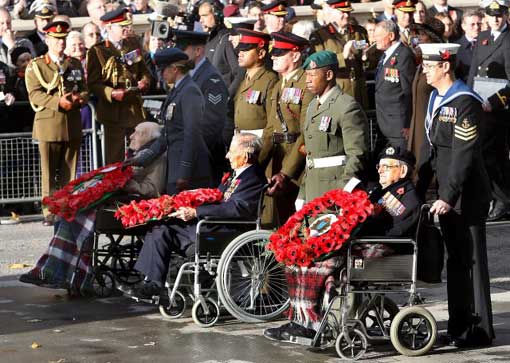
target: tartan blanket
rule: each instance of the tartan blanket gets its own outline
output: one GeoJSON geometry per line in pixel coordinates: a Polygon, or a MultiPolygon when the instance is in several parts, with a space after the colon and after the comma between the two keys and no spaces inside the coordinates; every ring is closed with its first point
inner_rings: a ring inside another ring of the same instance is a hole
{"type": "Polygon", "coordinates": [[[329,295],[332,290],[335,289],[334,274],[341,267],[344,262],[345,257],[337,256],[317,263],[311,267],[302,267],[296,266],[288,267],[285,271],[290,301],[290,307],[288,311],[288,319],[308,328],[318,330],[322,316],[323,301],[329,301],[324,295],[329,295]]]}
{"type": "Polygon", "coordinates": [[[93,276],[91,253],[93,245],[93,235],[96,217],[96,209],[94,208],[85,212],[77,213],[75,218],[72,222],[68,222],[63,219],[59,219],[55,229],[56,231],[50,242],[46,251],[39,259],[36,265],[29,273],[46,280],[51,287],[67,289],[71,289],[78,292],[85,293],[90,290],[93,276]],[[80,256],[82,250],[85,252],[80,256]]]}

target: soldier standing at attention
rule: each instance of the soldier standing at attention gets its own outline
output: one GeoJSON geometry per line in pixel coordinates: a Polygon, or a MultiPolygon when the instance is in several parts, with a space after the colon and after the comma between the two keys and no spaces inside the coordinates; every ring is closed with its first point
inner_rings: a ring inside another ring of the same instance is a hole
{"type": "MultiPolygon", "coordinates": [[[[81,124],[80,107],[87,102],[87,92],[84,80],[84,73],[79,60],[64,57],[64,51],[66,44],[66,37],[69,31],[69,24],[65,22],[52,22],[43,27],[46,34],[45,40],[49,51],[44,55],[33,60],[26,69],[26,85],[31,105],[35,112],[33,131],[33,139],[38,141],[41,161],[42,178],[42,198],[48,196],[75,178],[77,161],[81,138],[81,124]]],[[[54,222],[54,217],[47,209],[43,208],[44,219],[43,224],[50,227],[54,222]]]]}
{"type": "Polygon", "coordinates": [[[319,51],[308,57],[303,66],[306,72],[307,89],[317,97],[312,100],[309,105],[303,130],[306,154],[306,170],[296,203],[296,209],[300,209],[303,203],[320,196],[330,190],[344,187],[349,180],[362,172],[368,151],[368,121],[358,102],[351,96],[342,91],[335,81],[338,68],[338,61],[335,53],[328,51],[319,51]]]}
{"type": "Polygon", "coordinates": [[[241,35],[238,47],[239,53],[239,66],[247,70],[245,78],[241,83],[234,98],[234,120],[236,129],[241,132],[248,131],[255,134],[260,137],[267,123],[267,117],[270,107],[270,97],[274,86],[278,80],[278,76],[271,70],[266,68],[265,64],[265,60],[268,55],[268,49],[270,36],[264,33],[246,29],[239,29],[238,31],[241,35]]]}
{"type": "Polygon", "coordinates": [[[339,69],[337,75],[337,83],[344,92],[352,96],[364,107],[368,107],[368,95],[366,85],[366,81],[363,70],[362,50],[368,48],[368,36],[366,31],[362,26],[350,24],[350,14],[353,10],[350,1],[332,0],[328,0],[323,6],[325,19],[328,25],[324,26],[313,32],[310,38],[310,42],[316,51],[325,50],[330,50],[336,53],[339,65],[339,69]]]}
{"type": "Polygon", "coordinates": [[[304,155],[299,148],[304,144],[301,128],[305,120],[307,107],[313,96],[306,88],[306,80],[305,73],[301,66],[303,62],[303,58],[309,44],[307,40],[291,33],[285,32],[271,33],[273,44],[271,52],[273,63],[273,70],[280,74],[280,79],[274,88],[271,98],[271,105],[263,135],[263,144],[259,160],[263,166],[267,165],[266,175],[272,182],[264,206],[263,223],[278,225],[285,223],[289,216],[294,213],[294,202],[297,196],[305,159],[304,155]]]}
{"type": "Polygon", "coordinates": [[[87,59],[88,85],[90,90],[98,99],[96,109],[98,121],[104,125],[106,156],[106,164],[124,160],[125,151],[125,137],[132,133],[136,125],[145,119],[145,113],[143,109],[140,93],[148,90],[150,83],[150,74],[143,60],[141,47],[137,39],[129,35],[129,30],[132,23],[131,14],[126,8],[119,8],[106,14],[100,18],[107,25],[108,33],[108,39],[93,46],[87,53],[87,59]]]}
{"type": "Polygon", "coordinates": [[[416,9],[415,5],[418,0],[394,0],[393,5],[395,9],[396,22],[398,26],[400,33],[400,39],[406,46],[410,46],[410,26],[413,21],[413,16],[416,9]]]}
{"type": "Polygon", "coordinates": [[[288,13],[287,6],[286,2],[281,0],[276,0],[262,7],[261,10],[264,16],[264,21],[266,26],[265,30],[268,34],[285,30],[286,20],[285,20],[288,13]]]}
{"type": "Polygon", "coordinates": [[[422,174],[428,176],[431,169],[435,172],[438,186],[438,198],[432,205],[430,211],[438,216],[448,255],[447,264],[448,325],[447,334],[441,337],[442,343],[459,347],[470,347],[491,345],[494,336],[487,256],[486,239],[486,218],[490,200],[490,184],[483,160],[480,141],[480,127],[482,127],[482,100],[469,86],[454,77],[455,59],[460,44],[435,43],[419,45],[422,51],[423,67],[428,83],[435,88],[430,97],[425,124],[428,149],[426,155],[421,154],[425,162],[420,166],[418,190],[423,196],[428,186],[427,180],[422,181],[422,174]]]}

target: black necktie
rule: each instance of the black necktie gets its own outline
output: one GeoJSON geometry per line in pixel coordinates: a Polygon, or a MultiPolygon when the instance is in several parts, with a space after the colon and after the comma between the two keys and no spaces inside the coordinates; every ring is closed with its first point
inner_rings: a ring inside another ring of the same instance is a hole
{"type": "Polygon", "coordinates": [[[385,55],[385,53],[383,53],[378,63],[376,70],[375,80],[378,81],[384,67],[385,55]]]}

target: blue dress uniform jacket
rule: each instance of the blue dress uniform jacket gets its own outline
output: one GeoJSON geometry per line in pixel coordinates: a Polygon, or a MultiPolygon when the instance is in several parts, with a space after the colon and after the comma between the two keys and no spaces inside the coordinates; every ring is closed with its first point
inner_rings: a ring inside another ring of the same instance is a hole
{"type": "MultiPolygon", "coordinates": [[[[437,178],[439,199],[448,203],[453,209],[447,213],[438,217],[448,253],[447,266],[447,284],[449,317],[448,326],[448,333],[456,337],[463,336],[473,344],[489,344],[493,337],[492,316],[486,246],[485,219],[489,208],[490,194],[489,180],[485,168],[480,147],[479,130],[481,122],[481,99],[467,86],[458,79],[446,93],[441,101],[434,108],[434,101],[438,94],[436,89],[431,93],[426,121],[428,153],[428,164],[435,172],[437,178]]],[[[427,169],[427,162],[419,169],[420,178],[423,169],[427,169]]]]}
{"type": "Polygon", "coordinates": [[[168,163],[167,172],[167,186],[166,193],[171,195],[177,193],[176,180],[181,179],[188,180],[189,189],[211,186],[211,173],[210,156],[201,133],[200,125],[204,116],[204,98],[199,88],[192,80],[190,76],[186,75],[181,80],[176,87],[170,91],[163,105],[161,114],[164,122],[164,133],[152,144],[150,148],[142,151],[137,158],[142,165],[146,165],[166,150],[168,163]]]}
{"type": "MultiPolygon", "coordinates": [[[[144,243],[135,267],[152,281],[164,282],[166,277],[172,252],[185,253],[195,243],[197,220],[186,222],[173,219],[171,224],[164,224],[153,227],[151,231],[147,233],[144,243]]],[[[266,182],[266,178],[262,169],[259,165],[251,165],[236,178],[230,178],[220,185],[219,189],[224,193],[224,199],[218,203],[199,206],[196,211],[198,219],[202,219],[207,216],[219,219],[243,219],[254,220],[257,215],[258,200],[266,182]]],[[[242,227],[238,225],[223,226],[218,224],[211,227],[207,226],[201,228],[201,232],[233,232],[237,231],[242,232],[242,227]]]]}
{"type": "Polygon", "coordinates": [[[469,41],[467,39],[465,35],[458,39],[455,43],[457,43],[461,46],[457,53],[455,74],[457,78],[463,80],[461,81],[467,82],[470,70],[471,62],[472,64],[473,51],[474,45],[469,41]]]}
{"type": "Polygon", "coordinates": [[[380,130],[393,146],[406,147],[406,142],[402,134],[402,128],[409,128],[412,115],[412,84],[416,70],[416,65],[413,53],[408,47],[401,43],[384,63],[382,67],[378,67],[376,75],[375,94],[376,112],[377,120],[380,130]]]}

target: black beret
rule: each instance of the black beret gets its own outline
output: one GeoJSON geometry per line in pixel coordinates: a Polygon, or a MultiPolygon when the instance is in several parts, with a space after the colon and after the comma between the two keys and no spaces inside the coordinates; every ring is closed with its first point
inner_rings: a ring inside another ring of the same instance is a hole
{"type": "Polygon", "coordinates": [[[404,148],[389,146],[384,149],[379,156],[379,159],[393,159],[397,160],[402,161],[408,164],[409,166],[414,167],[415,163],[416,163],[416,159],[413,153],[404,148]]]}

